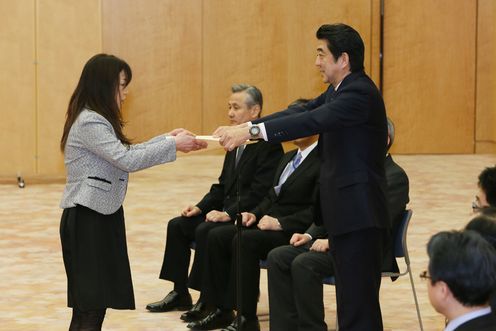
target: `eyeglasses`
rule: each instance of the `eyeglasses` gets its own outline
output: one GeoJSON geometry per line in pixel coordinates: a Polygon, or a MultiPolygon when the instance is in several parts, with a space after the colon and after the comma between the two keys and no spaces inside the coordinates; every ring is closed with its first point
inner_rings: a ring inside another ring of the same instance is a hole
{"type": "Polygon", "coordinates": [[[474,213],[479,211],[481,208],[476,201],[473,201],[472,204],[472,210],[474,213]]]}
{"type": "Polygon", "coordinates": [[[433,278],[429,275],[427,270],[426,270],[422,272],[421,272],[419,276],[420,278],[424,280],[431,279],[433,278]]]}
{"type": "Polygon", "coordinates": [[[480,198],[477,196],[475,196],[475,198],[473,202],[472,203],[472,209],[474,213],[476,213],[483,209],[483,206],[481,206],[480,198]]]}

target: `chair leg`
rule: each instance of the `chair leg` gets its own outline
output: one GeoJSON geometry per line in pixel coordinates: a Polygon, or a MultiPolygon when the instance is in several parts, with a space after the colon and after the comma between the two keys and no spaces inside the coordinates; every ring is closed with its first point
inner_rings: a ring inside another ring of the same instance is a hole
{"type": "Polygon", "coordinates": [[[420,329],[422,331],[424,330],[423,327],[420,311],[418,301],[416,292],[414,284],[413,279],[412,273],[410,265],[408,265],[408,271],[412,288],[414,299],[416,307],[417,313],[420,329]]]}

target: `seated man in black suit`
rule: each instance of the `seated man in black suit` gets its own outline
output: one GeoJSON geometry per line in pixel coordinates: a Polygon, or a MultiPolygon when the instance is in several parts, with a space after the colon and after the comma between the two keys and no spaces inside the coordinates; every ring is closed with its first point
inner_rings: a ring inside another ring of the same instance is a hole
{"type": "Polygon", "coordinates": [[[491,207],[496,207],[496,166],[485,168],[480,174],[478,178],[478,185],[479,193],[475,196],[475,200],[472,204],[473,211],[476,211],[482,208],[491,207]]]}
{"type": "Polygon", "coordinates": [[[496,287],[496,250],[476,232],[469,230],[461,232],[441,232],[433,236],[429,241],[427,248],[429,259],[428,271],[424,271],[420,276],[428,281],[428,293],[430,301],[435,310],[445,316],[448,322],[445,331],[491,331],[496,330],[496,315],[492,313],[489,303],[490,297],[496,287]]]}
{"type": "MultiPolygon", "coordinates": [[[[256,315],[260,272],[259,260],[266,258],[268,252],[275,247],[287,243],[293,233],[302,231],[310,225],[314,216],[313,205],[317,195],[320,164],[317,154],[317,135],[293,141],[299,147],[298,151],[292,151],[285,154],[280,163],[273,181],[273,187],[261,203],[249,212],[242,213],[242,221],[245,228],[242,233],[241,251],[242,299],[242,322],[242,331],[259,330],[259,323],[256,315]]],[[[212,313],[200,320],[188,324],[189,328],[196,330],[208,330],[225,327],[229,330],[237,330],[237,324],[234,320],[236,277],[236,253],[237,241],[236,226],[231,226],[214,229],[209,233],[207,243],[207,259],[208,263],[205,267],[202,294],[207,302],[217,308],[212,313]]]]}
{"type": "MultiPolygon", "coordinates": [[[[324,227],[313,224],[305,233],[295,233],[290,240],[290,244],[273,249],[268,255],[268,274],[270,325],[270,330],[279,331],[304,330],[328,330],[324,318],[323,289],[322,281],[324,277],[334,275],[332,259],[329,253],[329,241],[324,227]]],[[[409,183],[408,178],[404,170],[394,162],[390,154],[386,154],[385,172],[388,185],[387,189],[390,217],[393,221],[392,228],[396,229],[402,219],[404,211],[409,200],[409,183]]],[[[389,271],[399,271],[392,250],[392,244],[385,251],[385,257],[382,270],[389,271]]],[[[394,124],[388,117],[388,151],[394,141],[394,124]]]]}
{"type": "MultiPolygon", "coordinates": [[[[269,189],[278,164],[283,154],[283,150],[280,144],[273,145],[263,141],[242,146],[236,150],[226,153],[218,183],[212,185],[210,190],[197,205],[185,207],[180,216],[169,221],[167,228],[167,237],[160,279],[168,280],[174,283],[174,289],[165,298],[160,301],[148,304],[145,308],[153,312],[164,312],[172,310],[186,310],[192,308],[192,302],[188,287],[199,290],[201,283],[203,260],[205,256],[205,245],[208,231],[215,227],[225,226],[233,223],[237,210],[237,188],[240,187],[240,207],[242,211],[253,208],[261,201],[269,189]],[[196,241],[196,247],[193,265],[188,282],[188,271],[190,259],[190,245],[192,241],[196,241]]],[[[237,84],[232,86],[232,93],[228,102],[229,109],[228,114],[231,124],[235,125],[259,118],[263,104],[262,95],[258,88],[244,84],[237,84]]],[[[193,313],[202,313],[204,306],[200,300],[193,308],[193,313]]],[[[185,314],[182,319],[188,319],[190,314],[185,314]]]]}

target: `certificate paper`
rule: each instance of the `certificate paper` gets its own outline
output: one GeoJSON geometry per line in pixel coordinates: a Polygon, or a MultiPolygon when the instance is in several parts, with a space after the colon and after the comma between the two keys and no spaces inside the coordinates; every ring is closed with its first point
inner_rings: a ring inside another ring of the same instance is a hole
{"type": "Polygon", "coordinates": [[[198,135],[195,137],[197,140],[214,141],[218,142],[221,139],[218,137],[214,137],[210,135],[198,135]]]}
{"type": "MultiPolygon", "coordinates": [[[[220,138],[218,137],[214,137],[210,135],[197,135],[195,138],[198,140],[210,141],[215,142],[219,142],[220,138]]],[[[248,140],[243,143],[245,145],[246,145],[258,142],[258,140],[248,140]]]]}

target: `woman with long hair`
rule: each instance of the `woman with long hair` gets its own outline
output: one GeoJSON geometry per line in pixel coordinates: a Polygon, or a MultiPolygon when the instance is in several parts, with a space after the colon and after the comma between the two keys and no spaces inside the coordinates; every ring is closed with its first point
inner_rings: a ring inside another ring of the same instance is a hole
{"type": "Polygon", "coordinates": [[[143,143],[133,145],[123,132],[121,106],[126,97],[132,74],[130,67],[126,62],[112,55],[99,54],[92,57],[85,65],[77,86],[70,100],[60,146],[63,153],[67,175],[67,181],[60,206],[63,210],[60,229],[63,256],[68,282],[68,306],[74,310],[69,330],[100,330],[107,308],[120,309],[135,309],[134,297],[126,241],[124,217],[122,205],[127,188],[129,173],[175,160],[177,151],[187,152],[207,147],[206,143],[195,139],[194,135],[183,129],[177,129],[143,143]]]}

